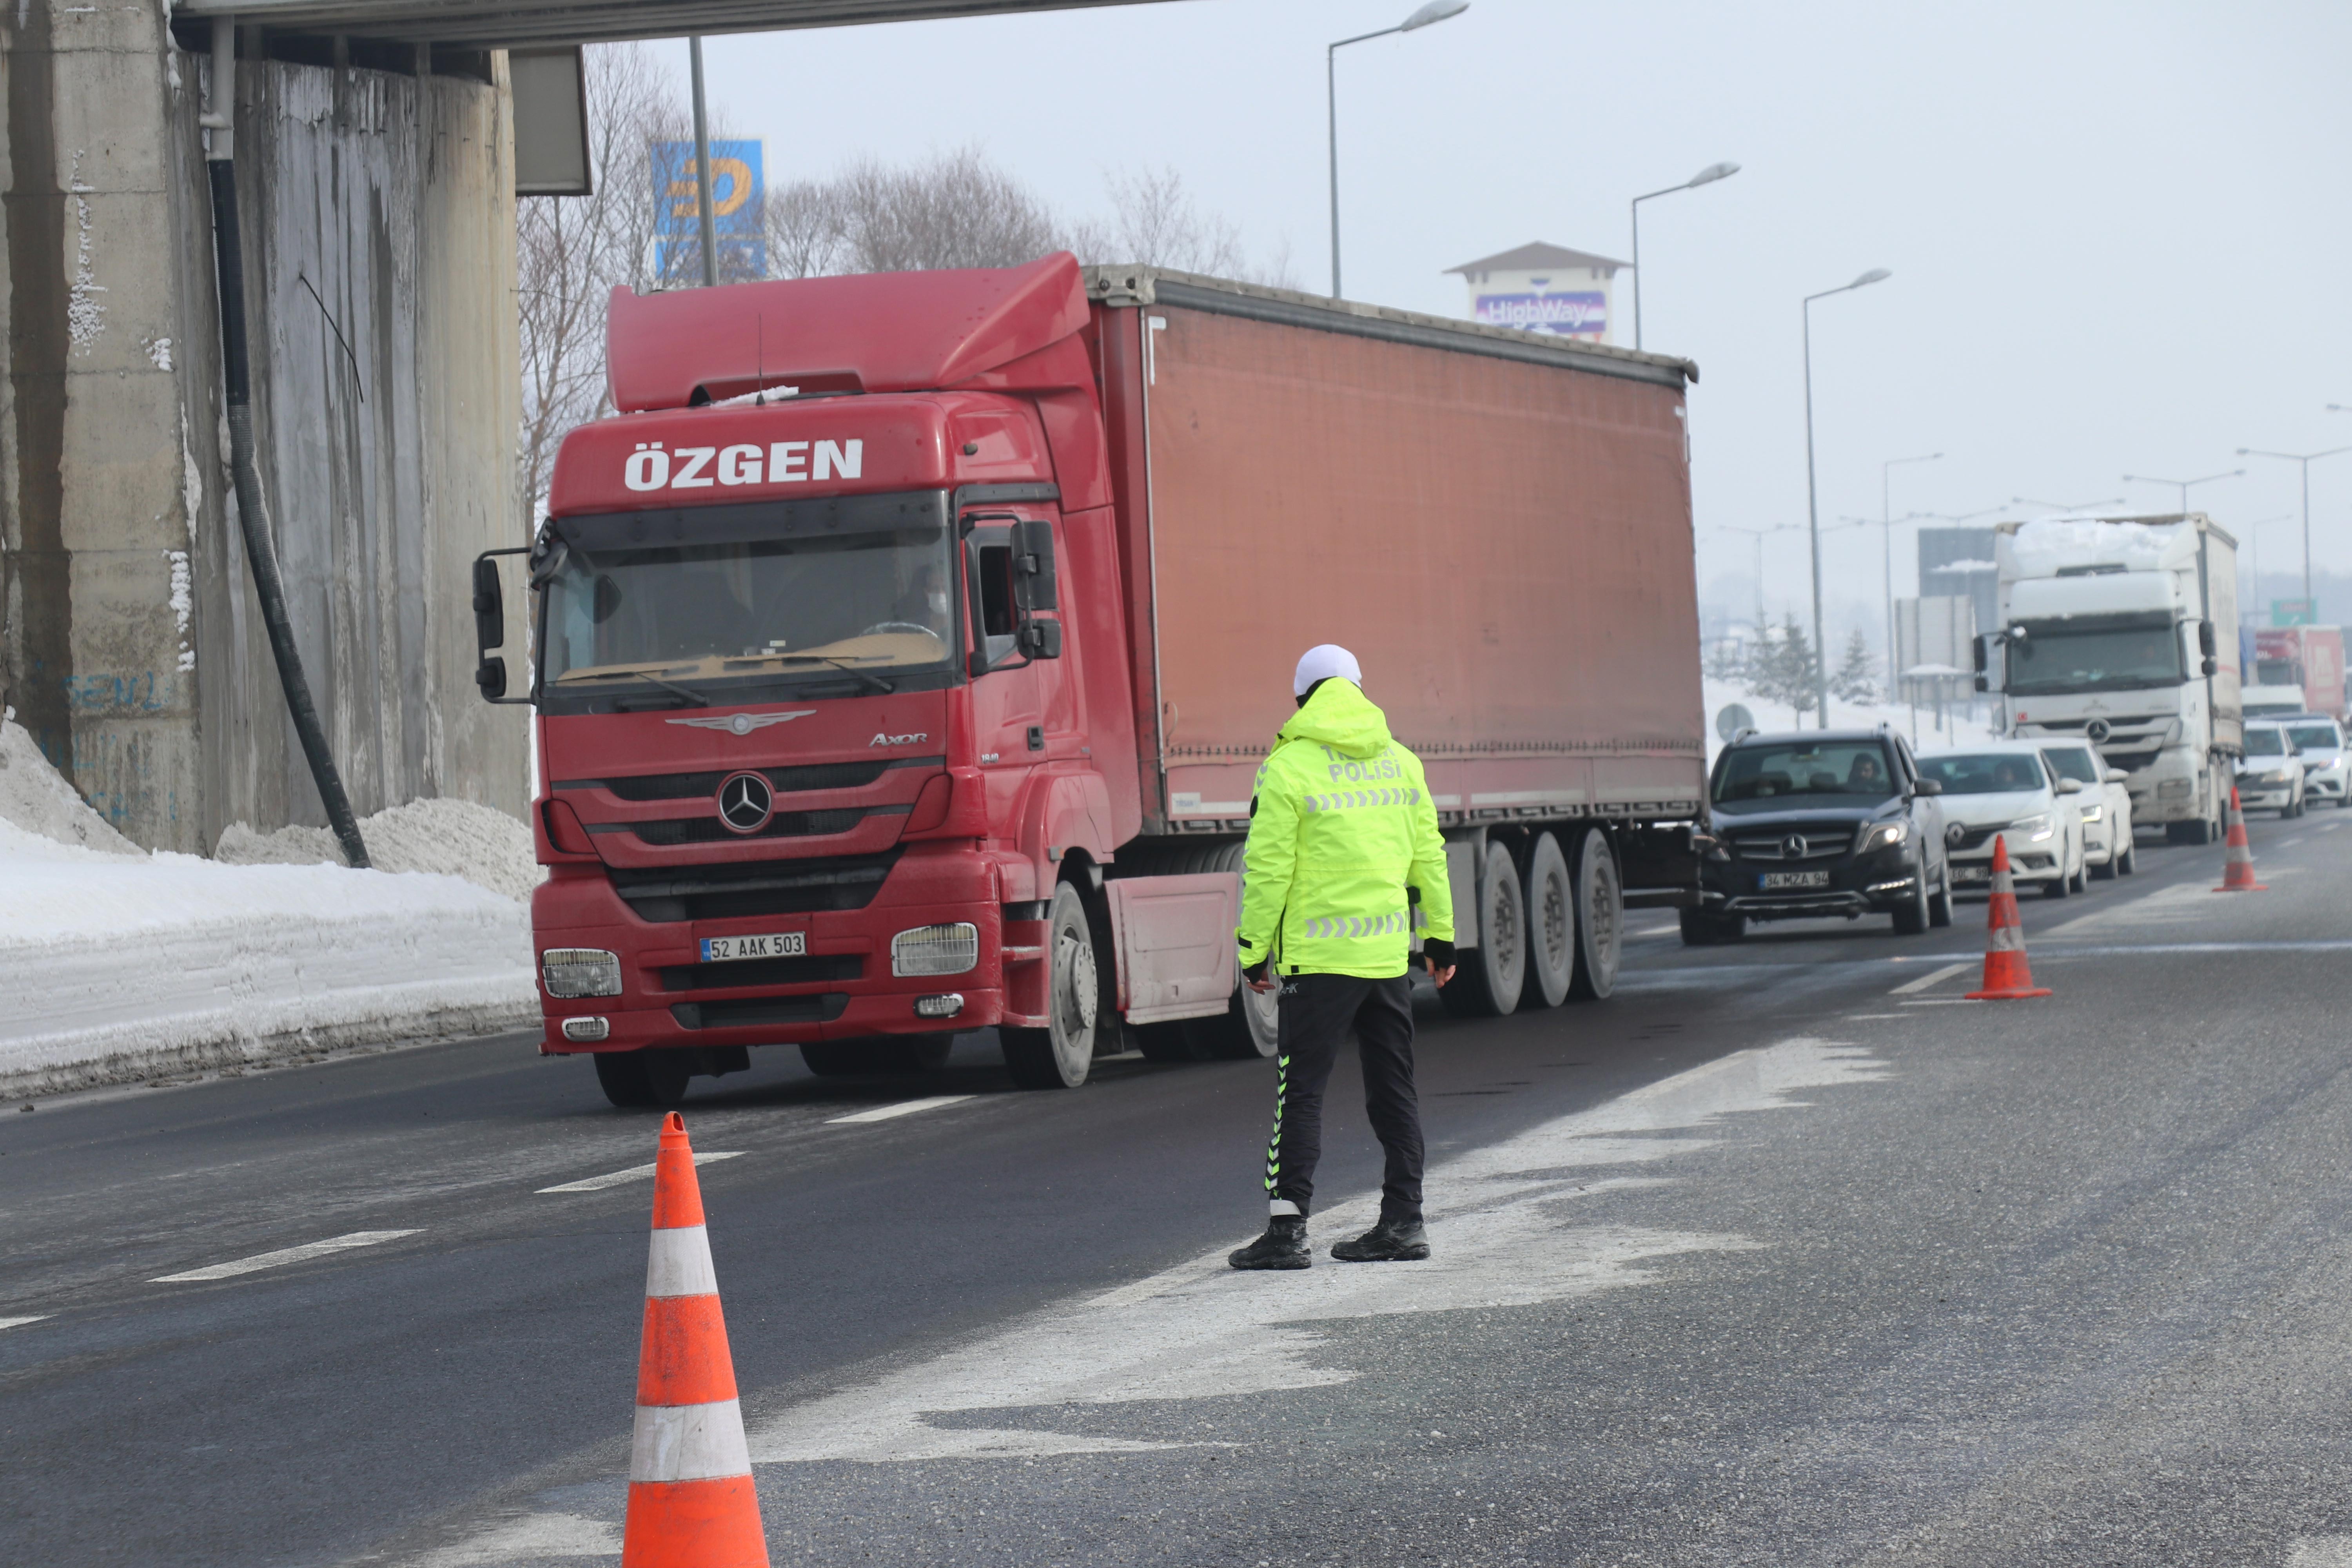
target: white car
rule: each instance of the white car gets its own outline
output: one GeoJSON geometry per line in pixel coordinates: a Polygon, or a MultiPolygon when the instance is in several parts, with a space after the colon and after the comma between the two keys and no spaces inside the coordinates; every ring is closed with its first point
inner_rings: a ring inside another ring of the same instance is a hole
{"type": "Polygon", "coordinates": [[[2273,721],[2245,723],[2243,730],[2243,754],[2235,763],[2235,782],[2240,805],[2242,810],[2275,810],[2282,818],[2301,816],[2306,808],[2305,763],[2284,725],[2273,721]]]}
{"type": "Polygon", "coordinates": [[[2137,869],[2131,796],[2125,784],[2126,771],[2109,766],[2087,741],[2050,739],[2040,742],[2043,755],[2062,779],[2071,779],[2084,785],[2074,806],[2082,825],[2084,857],[2092,875],[2104,879],[2134,873],[2137,869]]]}
{"type": "Polygon", "coordinates": [[[2305,795],[2307,802],[2329,802],[2340,809],[2347,805],[2347,791],[2352,791],[2352,756],[2347,756],[2344,729],[2336,720],[2325,714],[2305,712],[2290,716],[2279,721],[2302,753],[2305,778],[2305,795]]]}
{"type": "Polygon", "coordinates": [[[2043,754],[2042,742],[2009,741],[1923,753],[1918,759],[1921,776],[1940,785],[1950,880],[1956,891],[1989,890],[1995,837],[2007,839],[2011,873],[2020,889],[2037,885],[2045,897],[2060,898],[2086,889],[2087,869],[2084,854],[2084,827],[2076,804],[2085,786],[2059,773],[2043,754]]]}

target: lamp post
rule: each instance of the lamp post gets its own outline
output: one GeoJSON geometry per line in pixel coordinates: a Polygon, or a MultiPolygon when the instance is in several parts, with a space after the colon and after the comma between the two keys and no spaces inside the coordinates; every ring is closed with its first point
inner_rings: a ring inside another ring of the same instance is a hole
{"type": "MultiPolygon", "coordinates": [[[[1822,638],[1822,577],[1810,343],[1810,309],[1815,300],[1874,284],[1892,276],[1887,268],[1872,268],[1844,286],[1805,297],[1802,302],[1804,353],[1804,387],[1814,644],[1818,651],[1822,638]]],[[[1819,728],[1827,729],[1828,712],[1825,662],[1817,671],[1817,714],[1819,728]]]]}
{"type": "MultiPolygon", "coordinates": [[[[2247,539],[2250,546],[2249,576],[2258,608],[2262,596],[2260,563],[2260,536],[2263,529],[2282,521],[2294,521],[2294,513],[2278,515],[2242,525],[2236,525],[2236,531],[2247,539]]],[[[2245,607],[2241,604],[2241,617],[2242,622],[2245,607]]]]}
{"type": "Polygon", "coordinates": [[[1756,550],[1756,622],[1759,641],[1767,633],[1763,580],[1763,539],[1772,533],[1794,531],[1794,524],[1783,524],[1763,529],[1749,528],[1734,525],[1717,525],[1720,531],[1748,534],[1754,540],[1756,550]]]}
{"type": "Polygon", "coordinates": [[[702,285],[709,288],[717,284],[716,241],[710,146],[706,109],[704,66],[701,37],[690,37],[691,104],[696,153],[702,285]]]}
{"type": "Polygon", "coordinates": [[[2301,468],[2302,500],[2301,503],[2304,565],[2303,574],[2304,598],[2308,608],[2316,608],[2309,603],[2313,599],[2310,547],[2308,468],[2313,461],[2351,451],[2352,446],[2307,454],[2296,454],[2244,447],[2236,449],[2239,456],[2253,455],[2297,462],[2301,468]]]}
{"type": "Polygon", "coordinates": [[[1884,557],[1884,588],[1886,630],[1885,650],[1890,676],[1895,666],[1897,654],[1895,603],[1892,589],[1892,548],[1891,470],[1893,467],[1916,464],[1941,459],[1943,453],[1937,453],[1885,460],[1882,464],[1882,518],[1884,557]]]}
{"type": "Polygon", "coordinates": [[[2173,486],[2179,490],[2179,513],[2184,516],[2188,514],[2188,491],[2191,487],[2224,479],[2242,476],[2247,470],[2242,468],[2186,479],[2129,475],[2121,476],[2126,482],[2137,482],[2173,486]]]}
{"type": "Polygon", "coordinates": [[[1399,33],[1410,32],[1458,16],[1468,8],[1470,0],[1428,0],[1399,25],[1331,43],[1327,49],[1327,105],[1328,129],[1332,282],[1331,294],[1334,299],[1341,297],[1339,203],[1337,155],[1336,81],[1336,52],[1339,47],[1399,33]]]}
{"type": "Polygon", "coordinates": [[[1640,268],[1639,206],[1642,202],[1719,181],[1738,172],[1740,164],[1731,162],[1719,162],[1707,166],[1682,184],[1636,196],[1630,205],[1632,223],[1632,268],[1634,288],[1634,311],[1637,352],[1643,348],[1642,312],[1643,284],[1640,268]]]}

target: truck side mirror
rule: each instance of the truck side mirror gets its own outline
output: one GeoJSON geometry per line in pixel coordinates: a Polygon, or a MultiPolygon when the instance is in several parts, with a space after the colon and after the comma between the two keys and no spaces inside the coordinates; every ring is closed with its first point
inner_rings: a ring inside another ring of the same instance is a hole
{"type": "Polygon", "coordinates": [[[2214,624],[2210,619],[2198,622],[2199,649],[2207,661],[2207,668],[2205,671],[2208,675],[2214,673],[2213,663],[2217,651],[2216,635],[2214,624]]]}
{"type": "Polygon", "coordinates": [[[475,617],[479,660],[474,679],[482,699],[493,702],[527,702],[529,698],[510,698],[506,695],[508,681],[505,661],[491,652],[503,645],[505,637],[502,589],[497,556],[530,553],[527,548],[505,548],[483,552],[473,563],[471,605],[475,617]]]}
{"type": "Polygon", "coordinates": [[[1022,622],[1016,638],[1016,644],[1022,653],[1034,659],[1057,659],[1062,654],[1063,628],[1058,621],[1032,619],[1022,622]]]}
{"type": "Polygon", "coordinates": [[[487,700],[495,702],[505,699],[507,678],[505,663],[502,658],[493,656],[481,658],[474,678],[481,696],[487,700]]]}
{"type": "Polygon", "coordinates": [[[1013,525],[1016,603],[1023,612],[1058,610],[1056,569],[1051,524],[1046,521],[1024,520],[1013,525]]]}
{"type": "Polygon", "coordinates": [[[2206,677],[2211,677],[2218,673],[2219,667],[2218,658],[2208,656],[2201,660],[2201,674],[2206,677]]]}

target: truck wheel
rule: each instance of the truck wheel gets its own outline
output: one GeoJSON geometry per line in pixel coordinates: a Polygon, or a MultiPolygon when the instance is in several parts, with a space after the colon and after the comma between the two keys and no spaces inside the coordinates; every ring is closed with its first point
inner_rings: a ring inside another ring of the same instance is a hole
{"type": "Polygon", "coordinates": [[[1238,985],[1225,1015],[1185,1020],[1181,1026],[1196,1059],[1249,1060],[1274,1058],[1278,1045],[1278,992],[1256,993],[1244,983],[1238,985]]]}
{"type": "Polygon", "coordinates": [[[1577,856],[1575,870],[1577,943],[1577,965],[1569,994],[1580,999],[1606,999],[1612,994],[1621,959],[1623,927],[1622,890],[1618,866],[1609,840],[1601,830],[1587,829],[1577,856]]]}
{"type": "Polygon", "coordinates": [[[1528,913],[1528,953],[1524,986],[1518,1001],[1523,1007],[1557,1007],[1566,999],[1574,972],[1576,923],[1574,892],[1566,858],[1553,835],[1546,831],[1537,836],[1522,890],[1522,902],[1528,913]]]}
{"type": "Polygon", "coordinates": [[[1101,972],[1091,922],[1077,889],[1066,881],[1057,887],[1050,907],[1045,942],[1048,951],[1048,1027],[1002,1027],[999,1032],[1007,1068],[1016,1086],[1025,1089],[1061,1089],[1080,1087],[1088,1077],[1101,1011],[1101,972]]]}
{"type": "Polygon", "coordinates": [[[2210,823],[2200,820],[2193,822],[2173,822],[2166,825],[2168,840],[2176,845],[2200,846],[2213,841],[2213,834],[2210,823]]]}
{"type": "Polygon", "coordinates": [[[1526,915],[1520,879],[1507,850],[1498,844],[1489,844],[1477,920],[1478,947],[1461,954],[1454,981],[1439,993],[1450,1014],[1465,1017],[1496,1017],[1509,1015],[1517,1006],[1524,987],[1527,955],[1526,915]]]}
{"type": "Polygon", "coordinates": [[[625,1109],[649,1108],[657,1103],[646,1069],[645,1050],[620,1052],[599,1052],[593,1057],[599,1085],[611,1105],[625,1109]]]}

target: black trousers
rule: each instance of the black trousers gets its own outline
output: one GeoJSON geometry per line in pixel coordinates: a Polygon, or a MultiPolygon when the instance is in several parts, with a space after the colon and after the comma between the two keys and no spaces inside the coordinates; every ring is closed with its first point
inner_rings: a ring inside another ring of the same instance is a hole
{"type": "Polygon", "coordinates": [[[1278,1076],[1276,1119],[1265,1167],[1265,1188],[1276,1213],[1310,1213],[1314,1174],[1319,1159],[1324,1092],[1340,1050],[1351,1031],[1358,1038],[1369,1117],[1386,1153],[1381,1211],[1383,1219],[1421,1217],[1424,1151],[1414,1081],[1410,977],[1374,980],[1338,974],[1310,973],[1282,977],[1279,998],[1278,1076]]]}

